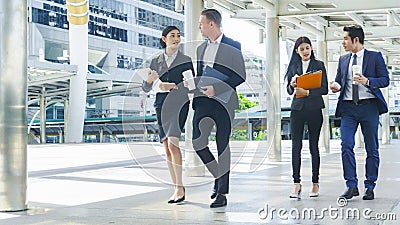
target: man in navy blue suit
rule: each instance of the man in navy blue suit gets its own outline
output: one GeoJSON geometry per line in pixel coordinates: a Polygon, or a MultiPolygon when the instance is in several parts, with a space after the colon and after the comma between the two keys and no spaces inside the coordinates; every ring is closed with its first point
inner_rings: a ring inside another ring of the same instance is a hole
{"type": "Polygon", "coordinates": [[[367,155],[365,169],[366,179],[364,183],[365,190],[363,200],[374,200],[374,190],[378,176],[379,160],[378,128],[379,122],[379,115],[388,112],[387,104],[379,88],[388,87],[390,81],[384,60],[380,52],[370,51],[364,48],[364,30],[359,26],[344,27],[344,38],[342,42],[344,49],[351,52],[340,57],[335,82],[331,82],[330,86],[331,90],[335,93],[340,91],[339,99],[336,110],[336,117],[341,117],[341,144],[343,172],[347,188],[345,192],[340,196],[349,199],[359,195],[355,155],[353,150],[355,143],[355,134],[359,124],[364,138],[367,155]]]}
{"type": "Polygon", "coordinates": [[[228,204],[226,196],[229,191],[229,179],[231,156],[229,145],[229,139],[231,131],[231,123],[234,117],[234,110],[239,108],[238,99],[236,92],[236,87],[245,81],[246,76],[244,60],[241,51],[241,47],[240,43],[225,36],[221,31],[221,15],[216,9],[207,9],[202,11],[199,21],[199,29],[203,36],[208,38],[197,49],[197,77],[206,76],[203,71],[207,66],[211,67],[215,73],[221,73],[227,77],[223,82],[216,82],[210,85],[204,85],[198,84],[199,88],[195,93],[193,101],[194,116],[193,121],[193,145],[194,149],[215,179],[213,192],[211,198],[216,200],[210,206],[211,208],[222,207],[228,204]],[[216,140],[218,155],[218,162],[208,147],[208,139],[214,123],[216,127],[216,140]],[[227,98],[221,99],[226,92],[231,93],[227,98]]]}

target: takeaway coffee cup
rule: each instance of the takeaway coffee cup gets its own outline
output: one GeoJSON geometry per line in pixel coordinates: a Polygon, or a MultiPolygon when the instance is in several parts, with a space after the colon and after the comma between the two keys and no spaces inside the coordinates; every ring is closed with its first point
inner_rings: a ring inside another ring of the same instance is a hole
{"type": "MultiPolygon", "coordinates": [[[[357,73],[361,74],[361,66],[359,65],[352,65],[352,73],[353,79],[355,76],[359,76],[357,75],[355,74],[357,73]]],[[[355,84],[354,80],[353,83],[354,84],[355,84]]]]}

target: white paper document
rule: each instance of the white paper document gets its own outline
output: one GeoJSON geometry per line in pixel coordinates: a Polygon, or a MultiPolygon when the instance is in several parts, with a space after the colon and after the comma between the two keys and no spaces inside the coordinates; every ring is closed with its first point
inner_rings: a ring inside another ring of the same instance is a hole
{"type": "Polygon", "coordinates": [[[135,76],[139,76],[142,80],[147,80],[148,74],[150,70],[150,68],[145,68],[141,69],[136,69],[135,72],[135,76]]]}
{"type": "Polygon", "coordinates": [[[152,86],[152,90],[157,93],[166,93],[170,91],[164,91],[159,88],[161,87],[159,87],[162,82],[160,79],[158,79],[154,81],[152,86]]]}

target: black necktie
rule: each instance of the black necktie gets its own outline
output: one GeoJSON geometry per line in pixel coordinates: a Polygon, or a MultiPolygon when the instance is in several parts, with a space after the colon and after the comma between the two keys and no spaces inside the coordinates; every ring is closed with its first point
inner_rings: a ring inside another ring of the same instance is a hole
{"type": "MultiPolygon", "coordinates": [[[[358,103],[359,99],[358,86],[358,84],[352,84],[352,99],[354,103],[358,103]]],[[[357,65],[357,55],[355,54],[354,53],[353,58],[352,65],[357,65]]]]}

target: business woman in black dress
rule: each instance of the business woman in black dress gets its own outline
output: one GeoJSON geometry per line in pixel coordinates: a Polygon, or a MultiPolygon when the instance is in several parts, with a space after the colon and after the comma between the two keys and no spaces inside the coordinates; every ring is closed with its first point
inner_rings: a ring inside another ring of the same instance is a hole
{"type": "Polygon", "coordinates": [[[308,124],[309,146],[311,155],[312,171],[312,189],[308,196],[316,198],[319,194],[319,174],[320,160],[318,144],[321,129],[323,121],[322,111],[321,109],[325,107],[322,96],[328,94],[328,86],[326,70],[323,62],[316,59],[314,55],[310,39],[306,37],[299,37],[296,41],[289,65],[285,77],[287,81],[287,91],[289,95],[296,94],[292,101],[290,119],[292,146],[292,164],[294,184],[294,189],[290,195],[290,198],[301,198],[300,170],[301,162],[302,139],[305,122],[308,124]],[[309,72],[312,72],[322,70],[322,83],[320,88],[306,90],[302,88],[298,88],[296,84],[296,77],[309,72]],[[301,98],[296,98],[296,95],[306,95],[301,98]]]}
{"type": "Polygon", "coordinates": [[[182,181],[182,157],[179,146],[179,138],[185,124],[188,112],[189,106],[188,89],[183,84],[183,72],[189,70],[194,76],[194,71],[191,58],[181,53],[178,49],[181,40],[180,36],[180,32],[178,28],[174,26],[168,26],[163,30],[160,44],[165,50],[151,61],[150,66],[150,71],[147,80],[143,82],[142,88],[146,92],[150,91],[153,86],[153,82],[160,78],[159,88],[161,91],[156,94],[154,106],[156,110],[157,119],[159,130],[160,142],[165,146],[168,167],[175,190],[173,194],[168,201],[168,203],[177,203],[185,200],[185,190],[182,181]]]}

